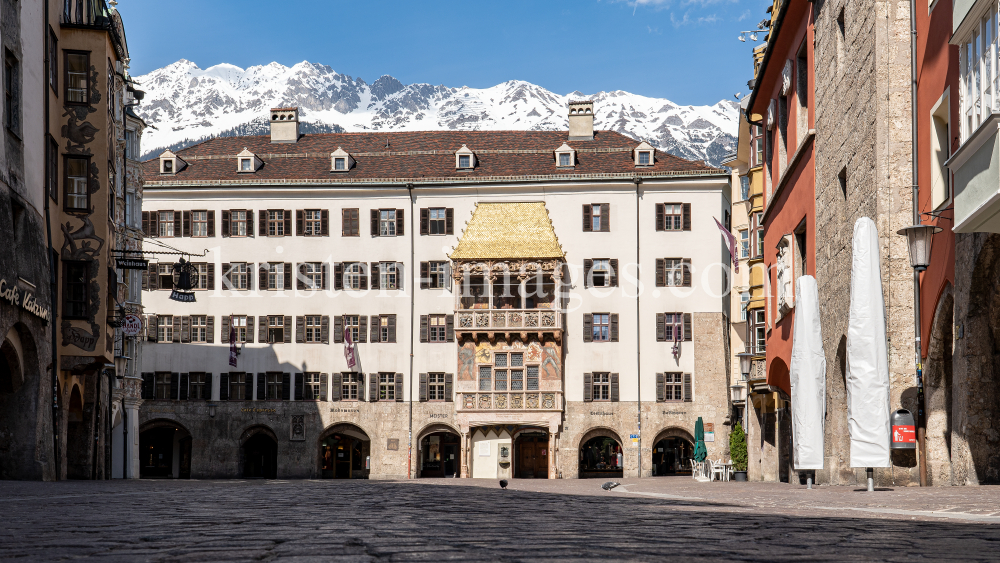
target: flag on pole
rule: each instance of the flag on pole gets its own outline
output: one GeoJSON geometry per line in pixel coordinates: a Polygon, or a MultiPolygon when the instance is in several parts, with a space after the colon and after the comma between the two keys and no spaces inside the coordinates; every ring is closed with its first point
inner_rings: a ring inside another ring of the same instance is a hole
{"type": "Polygon", "coordinates": [[[717,219],[713,218],[723,235],[733,263],[735,273],[739,273],[739,262],[735,245],[736,241],[734,235],[720,223],[717,219]]]}
{"type": "Polygon", "coordinates": [[[356,345],[353,341],[350,329],[345,328],[344,341],[344,353],[348,369],[354,370],[357,366],[358,362],[356,345]]]}
{"type": "Polygon", "coordinates": [[[230,329],[229,338],[230,346],[229,365],[232,367],[237,367],[238,350],[236,340],[236,334],[231,315],[230,318],[230,329]]]}

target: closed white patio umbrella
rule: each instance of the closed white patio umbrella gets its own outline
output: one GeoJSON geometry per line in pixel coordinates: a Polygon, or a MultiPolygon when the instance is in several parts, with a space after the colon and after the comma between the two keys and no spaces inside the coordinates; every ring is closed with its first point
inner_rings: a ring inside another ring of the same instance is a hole
{"type": "MultiPolygon", "coordinates": [[[[817,284],[814,277],[806,275],[796,279],[793,339],[790,366],[791,407],[793,439],[793,462],[796,470],[809,470],[822,469],[824,465],[824,438],[826,403],[825,395],[826,383],[826,359],[823,347],[817,284]]],[[[809,480],[810,488],[812,476],[809,480]]]]}

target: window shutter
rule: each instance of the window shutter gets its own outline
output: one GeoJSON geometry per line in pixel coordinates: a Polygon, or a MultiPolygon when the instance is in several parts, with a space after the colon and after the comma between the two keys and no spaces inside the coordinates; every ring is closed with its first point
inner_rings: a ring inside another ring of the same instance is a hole
{"type": "Polygon", "coordinates": [[[206,343],[210,344],[214,344],[215,340],[214,325],[214,316],[210,315],[206,319],[206,343]]]}
{"type": "Polygon", "coordinates": [[[182,236],[182,211],[173,211],[174,219],[174,236],[178,237],[182,236]]]}
{"type": "Polygon", "coordinates": [[[655,287],[666,287],[665,272],[665,259],[657,258],[655,264],[655,287]]]}
{"type": "Polygon", "coordinates": [[[665,331],[666,319],[665,321],[666,313],[656,313],[656,339],[661,342],[666,341],[665,331]]]}
{"type": "Polygon", "coordinates": [[[227,238],[231,236],[230,210],[222,210],[222,237],[227,238]]]}
{"type": "Polygon", "coordinates": [[[613,287],[619,287],[619,259],[610,259],[609,264],[611,269],[610,280],[610,285],[613,287]]]}
{"type": "Polygon", "coordinates": [[[329,236],[329,210],[323,209],[321,212],[321,236],[329,236]]]}
{"type": "Polygon", "coordinates": [[[246,232],[248,237],[254,237],[254,222],[252,210],[246,210],[246,222],[247,220],[246,232]]]}
{"type": "Polygon", "coordinates": [[[446,214],[446,235],[454,235],[454,208],[446,208],[445,212],[446,214]]]}
{"type": "Polygon", "coordinates": [[[610,373],[610,393],[612,402],[618,402],[620,397],[619,392],[619,373],[610,373]]]}
{"type": "Polygon", "coordinates": [[[291,290],[292,284],[292,263],[284,263],[283,268],[284,279],[284,283],[283,287],[287,290],[291,290]]]}
{"type": "MultiPolygon", "coordinates": [[[[254,343],[254,333],[253,329],[254,325],[254,316],[247,316],[247,323],[246,321],[247,330],[246,334],[248,343],[254,343]]],[[[266,342],[266,339],[260,342],[266,342]]]]}
{"type": "Polygon", "coordinates": [[[225,401],[229,400],[229,372],[224,372],[220,373],[219,380],[219,401],[225,401]]]}
{"type": "Polygon", "coordinates": [[[343,263],[338,262],[334,264],[334,290],[343,290],[343,272],[344,268],[343,263]]]}
{"type": "Polygon", "coordinates": [[[221,317],[221,324],[220,343],[229,343],[230,317],[225,315],[221,317]]]}
{"type": "Polygon", "coordinates": [[[375,237],[379,236],[379,209],[372,209],[371,211],[370,218],[371,236],[375,237]]]}
{"type": "Polygon", "coordinates": [[[284,343],[291,343],[291,339],[292,335],[291,332],[291,328],[293,317],[291,316],[284,316],[283,325],[283,331],[284,343]]]}
{"type": "Polygon", "coordinates": [[[215,211],[210,209],[207,213],[207,237],[215,237],[215,211]]]}
{"type": "Polygon", "coordinates": [[[665,402],[665,373],[656,373],[656,402],[665,402]]]}
{"type": "Polygon", "coordinates": [[[445,373],[445,402],[453,402],[453,373],[445,373]]]}
{"type": "Polygon", "coordinates": [[[286,401],[291,400],[291,374],[286,372],[282,374],[282,391],[281,400],[286,401]]]}
{"type": "Polygon", "coordinates": [[[378,262],[372,262],[370,266],[371,278],[371,289],[374,290],[380,289],[380,271],[378,262]]]}
{"type": "Polygon", "coordinates": [[[295,210],[296,218],[296,227],[295,236],[304,236],[304,210],[295,210]]]}
{"type": "Polygon", "coordinates": [[[369,373],[369,401],[373,402],[377,402],[379,399],[378,387],[379,383],[379,373],[369,373]]]}
{"type": "Polygon", "coordinates": [[[419,235],[428,235],[429,231],[429,208],[421,208],[419,212],[419,235]]]}
{"type": "Polygon", "coordinates": [[[258,291],[268,291],[268,263],[260,263],[258,271],[258,291]]]}
{"type": "Polygon", "coordinates": [[[180,377],[178,372],[172,372],[170,382],[170,398],[173,400],[178,400],[179,394],[179,381],[180,377]]]}
{"type": "Polygon", "coordinates": [[[592,314],[586,314],[586,312],[583,316],[583,342],[593,342],[593,321],[592,314]]]}
{"type": "Polygon", "coordinates": [[[404,271],[404,263],[400,262],[396,262],[397,285],[396,289],[401,291],[404,290],[404,284],[406,277],[404,271]]]}
{"type": "Polygon", "coordinates": [[[446,333],[446,342],[454,342],[455,338],[454,323],[454,317],[450,314],[445,315],[446,333]]]}
{"type": "Polygon", "coordinates": [[[365,267],[367,265],[363,262],[359,263],[361,269],[360,280],[360,290],[368,290],[368,274],[365,267]]]}
{"type": "Polygon", "coordinates": [[[305,318],[302,316],[295,316],[295,343],[305,343],[305,318]]]}
{"type": "Polygon", "coordinates": [[[619,342],[619,315],[614,313],[610,315],[610,342],[619,342]]]}
{"type": "Polygon", "coordinates": [[[222,289],[227,290],[232,290],[233,286],[231,278],[232,267],[230,263],[222,263],[222,289]]]}
{"type": "Polygon", "coordinates": [[[683,230],[687,231],[691,230],[691,203],[683,203],[682,206],[682,218],[683,230]]]}
{"type": "Polygon", "coordinates": [[[259,325],[259,332],[258,337],[259,342],[263,344],[268,342],[267,317],[263,315],[259,317],[258,327],[259,325]]]}
{"type": "Polygon", "coordinates": [[[283,210],[284,226],[284,236],[292,236],[292,210],[283,210]]]}
{"type": "Polygon", "coordinates": [[[419,373],[419,402],[428,402],[428,373],[419,373]]]}
{"type": "MultiPolygon", "coordinates": [[[[338,401],[342,400],[342,373],[332,373],[332,384],[328,395],[330,401],[338,401]]],[[[326,378],[321,376],[321,400],[327,400],[326,385],[326,378]]]]}
{"type": "Polygon", "coordinates": [[[661,203],[657,203],[655,206],[655,231],[665,231],[665,204],[661,203]]]}
{"type": "Polygon", "coordinates": [[[142,230],[145,236],[148,237],[152,236],[150,228],[150,212],[146,211],[141,212],[142,218],[142,230]]]}
{"type": "Polygon", "coordinates": [[[143,400],[152,400],[154,397],[154,389],[155,373],[149,372],[142,372],[142,386],[141,395],[143,400]]]}
{"type": "Polygon", "coordinates": [[[404,236],[405,232],[404,209],[396,209],[396,236],[404,236]]]}
{"type": "Polygon", "coordinates": [[[425,343],[429,342],[429,319],[428,315],[421,315],[420,320],[419,335],[421,343],[425,343]]]}
{"type": "Polygon", "coordinates": [[[692,379],[690,373],[683,373],[683,382],[684,402],[693,402],[692,383],[692,379]]]}
{"type": "Polygon", "coordinates": [[[420,262],[420,289],[429,289],[429,262],[420,262]]]}
{"type": "Polygon", "coordinates": [[[159,290],[159,282],[157,270],[158,264],[154,262],[149,262],[147,268],[147,279],[148,277],[147,285],[149,290],[159,290]]]}
{"type": "Polygon", "coordinates": [[[592,232],[592,206],[589,204],[583,204],[583,232],[592,232]]]}
{"type": "Polygon", "coordinates": [[[342,343],[344,334],[343,323],[343,316],[334,316],[334,343],[342,343]]]}
{"type": "Polygon", "coordinates": [[[189,396],[189,373],[180,373],[180,378],[178,400],[188,400],[189,396]]]}
{"type": "Polygon", "coordinates": [[[584,402],[592,402],[593,398],[592,396],[593,390],[593,382],[592,373],[584,373],[584,389],[583,398],[584,402]]]}
{"type": "Polygon", "coordinates": [[[321,342],[325,344],[329,344],[329,324],[330,316],[321,316],[321,342]]]}
{"type": "Polygon", "coordinates": [[[362,314],[359,318],[359,331],[358,342],[363,343],[367,341],[368,317],[362,314]]]}
{"type": "Polygon", "coordinates": [[[150,211],[150,229],[152,237],[159,237],[159,223],[160,213],[157,211],[150,211]]]}
{"type": "Polygon", "coordinates": [[[691,287],[692,280],[691,269],[691,263],[690,259],[682,259],[682,287],[691,287]]]}
{"type": "Polygon", "coordinates": [[[321,289],[325,291],[329,290],[329,265],[327,262],[323,262],[321,266],[321,289]]]}
{"type": "Polygon", "coordinates": [[[684,313],[683,317],[684,331],[684,341],[692,341],[693,334],[692,333],[692,319],[690,313],[684,313]]]}
{"type": "Polygon", "coordinates": [[[268,236],[267,227],[268,219],[267,210],[259,210],[258,216],[259,220],[259,225],[258,227],[260,236],[268,236]]]}
{"type": "Polygon", "coordinates": [[[394,394],[396,402],[403,402],[403,374],[399,373],[395,373],[395,390],[394,394]]]}
{"type": "MultiPolygon", "coordinates": [[[[180,342],[182,337],[183,330],[186,323],[181,320],[183,318],[178,316],[172,316],[172,329],[173,327],[172,340],[174,342],[180,342]]],[[[188,317],[183,317],[184,321],[188,317]]]]}
{"type": "Polygon", "coordinates": [[[328,391],[328,373],[320,373],[320,380],[319,401],[327,401],[328,391]]]}
{"type": "Polygon", "coordinates": [[[610,232],[610,216],[609,214],[610,204],[606,203],[602,203],[600,207],[601,211],[601,225],[600,232],[610,232]]]}
{"type": "Polygon", "coordinates": [[[258,373],[256,381],[256,400],[260,401],[262,400],[266,400],[266,373],[258,373]]]}
{"type": "Polygon", "coordinates": [[[365,388],[366,390],[365,381],[365,374],[360,372],[356,373],[358,385],[358,401],[365,401],[365,388]]]}
{"type": "Polygon", "coordinates": [[[305,271],[306,263],[300,263],[297,265],[296,282],[296,289],[300,291],[306,290],[305,279],[305,271]]]}
{"type": "Polygon", "coordinates": [[[396,314],[388,315],[388,343],[396,343],[396,314]]]}
{"type": "Polygon", "coordinates": [[[294,398],[296,401],[300,401],[304,400],[304,373],[296,373],[294,381],[294,398]]]}
{"type": "Polygon", "coordinates": [[[215,291],[215,270],[216,266],[215,263],[207,263],[207,278],[206,289],[209,291],[215,291]]]}
{"type": "Polygon", "coordinates": [[[583,265],[584,273],[583,271],[584,279],[584,288],[589,288],[591,280],[591,272],[593,268],[593,259],[584,259],[583,265]]]}
{"type": "Polygon", "coordinates": [[[371,318],[370,327],[371,331],[370,338],[370,342],[374,343],[381,342],[379,331],[380,325],[380,317],[373,315],[371,318]]]}

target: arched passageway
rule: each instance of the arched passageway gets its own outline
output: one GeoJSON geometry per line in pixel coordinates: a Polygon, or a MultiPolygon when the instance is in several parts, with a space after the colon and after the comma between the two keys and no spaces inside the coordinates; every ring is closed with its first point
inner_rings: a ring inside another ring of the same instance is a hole
{"type": "Polygon", "coordinates": [[[418,461],[420,470],[419,477],[458,477],[461,450],[459,434],[449,429],[436,429],[425,434],[420,440],[419,455],[418,461]]]}
{"type": "Polygon", "coordinates": [[[191,469],[192,441],[190,433],[178,423],[168,420],[158,420],[146,423],[140,428],[139,441],[139,461],[141,478],[190,478],[191,469]]]}
{"type": "Polygon", "coordinates": [[[277,439],[269,429],[264,427],[256,427],[244,433],[250,435],[244,439],[241,447],[242,477],[250,479],[256,478],[273,479],[277,477],[277,439]]]}
{"type": "Polygon", "coordinates": [[[90,479],[89,460],[90,444],[85,417],[82,393],[79,385],[74,385],[71,390],[66,415],[66,426],[67,430],[66,439],[66,476],[70,479],[90,479]]]}
{"type": "Polygon", "coordinates": [[[321,477],[328,479],[363,479],[368,478],[370,471],[370,460],[371,444],[367,434],[359,427],[349,424],[341,424],[330,428],[324,432],[319,444],[319,451],[321,477]]]}
{"type": "Polygon", "coordinates": [[[599,430],[586,433],[581,441],[579,465],[579,478],[623,478],[623,451],[621,442],[615,433],[605,430],[599,430]]]}

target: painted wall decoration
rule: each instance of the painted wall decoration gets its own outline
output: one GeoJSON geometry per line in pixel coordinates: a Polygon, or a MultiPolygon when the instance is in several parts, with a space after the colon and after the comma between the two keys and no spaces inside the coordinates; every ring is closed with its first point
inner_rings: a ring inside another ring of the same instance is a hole
{"type": "Polygon", "coordinates": [[[475,381],[475,368],[476,348],[473,342],[467,341],[458,349],[458,372],[457,377],[459,381],[475,381]]]}
{"type": "Polygon", "coordinates": [[[555,345],[550,343],[542,348],[542,358],[540,366],[540,377],[544,380],[561,380],[561,359],[560,348],[555,345]]]}
{"type": "Polygon", "coordinates": [[[100,251],[104,245],[105,240],[97,235],[93,224],[89,216],[82,216],[83,225],[73,231],[72,222],[68,221],[60,226],[64,234],[64,240],[61,252],[62,260],[75,261],[97,260],[100,256],[100,251]]]}
{"type": "Polygon", "coordinates": [[[68,153],[80,155],[90,155],[93,153],[85,146],[92,142],[100,130],[88,121],[86,119],[88,115],[97,111],[94,105],[101,101],[101,91],[97,88],[99,76],[95,66],[91,65],[91,71],[89,105],[65,105],[63,117],[67,118],[66,122],[61,128],[61,135],[68,140],[65,149],[68,153]]]}

